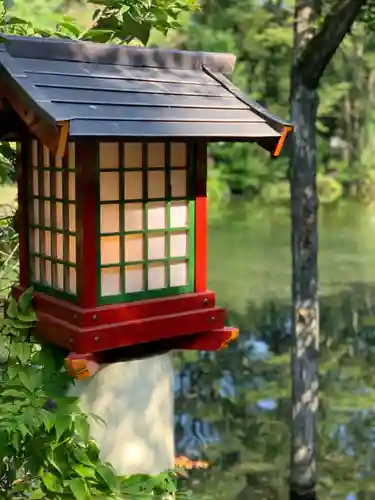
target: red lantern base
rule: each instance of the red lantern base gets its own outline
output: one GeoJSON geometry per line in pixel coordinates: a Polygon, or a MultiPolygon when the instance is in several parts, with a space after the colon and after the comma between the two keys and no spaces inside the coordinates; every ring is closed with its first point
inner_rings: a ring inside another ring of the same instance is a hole
{"type": "MultiPolygon", "coordinates": [[[[43,293],[35,292],[33,302],[38,318],[35,334],[45,340],[79,355],[93,354],[143,343],[160,342],[169,350],[178,349],[214,351],[225,347],[238,336],[238,329],[224,326],[225,310],[215,306],[215,296],[213,292],[200,292],[158,299],[84,309],[72,303],[60,300],[43,293]]],[[[13,289],[13,297],[18,298],[25,289],[16,285],[13,289]]]]}

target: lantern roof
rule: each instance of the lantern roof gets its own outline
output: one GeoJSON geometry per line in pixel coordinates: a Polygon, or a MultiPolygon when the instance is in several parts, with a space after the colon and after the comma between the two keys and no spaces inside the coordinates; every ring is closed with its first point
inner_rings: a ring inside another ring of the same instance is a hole
{"type": "Polygon", "coordinates": [[[9,107],[21,118],[22,122],[56,154],[63,154],[67,137],[134,138],[146,140],[201,139],[207,141],[254,141],[277,157],[288,132],[293,128],[290,123],[280,119],[242,93],[229,79],[235,67],[235,56],[230,54],[182,51],[154,48],[144,48],[76,41],[65,39],[1,35],[0,54],[0,88],[2,99],[0,135],[12,133],[11,127],[15,120],[10,117],[9,107]]]}

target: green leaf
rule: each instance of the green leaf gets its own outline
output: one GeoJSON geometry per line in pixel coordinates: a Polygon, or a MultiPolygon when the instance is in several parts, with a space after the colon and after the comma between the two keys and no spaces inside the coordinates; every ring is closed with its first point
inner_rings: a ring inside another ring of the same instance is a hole
{"type": "Polygon", "coordinates": [[[82,463],[77,463],[79,464],[75,464],[73,468],[78,475],[84,478],[87,477],[91,478],[95,478],[96,474],[96,472],[95,468],[83,465],[82,463]]]}
{"type": "Polygon", "coordinates": [[[7,24],[12,25],[19,25],[21,24],[26,25],[30,25],[30,21],[25,20],[21,18],[13,16],[7,20],[7,24]]]}
{"type": "Polygon", "coordinates": [[[143,45],[147,45],[151,31],[151,25],[148,21],[138,22],[126,11],[123,15],[123,24],[120,30],[116,34],[116,36],[122,39],[126,39],[129,37],[137,38],[143,45]]]}
{"type": "Polygon", "coordinates": [[[13,447],[16,451],[18,454],[19,450],[20,441],[18,432],[14,432],[12,436],[11,440],[10,440],[13,447]]]}
{"type": "Polygon", "coordinates": [[[82,448],[84,447],[77,447],[73,449],[73,453],[77,461],[81,463],[86,465],[91,466],[93,461],[90,458],[86,452],[87,451],[82,448]]]}
{"type": "Polygon", "coordinates": [[[18,313],[17,318],[19,320],[22,322],[29,323],[34,323],[37,321],[37,317],[34,311],[30,310],[27,314],[22,313],[18,313]]]}
{"type": "MultiPolygon", "coordinates": [[[[53,468],[60,473],[61,477],[63,474],[62,470],[59,466],[56,461],[54,456],[48,456],[47,458],[48,464],[52,465],[53,468]]],[[[56,451],[55,449],[54,451],[56,451]]],[[[66,461],[66,458],[65,459],[66,461]]]]}
{"type": "Polygon", "coordinates": [[[9,301],[9,303],[7,308],[6,313],[8,317],[14,319],[17,317],[18,311],[18,306],[16,300],[13,298],[12,297],[9,301]]]}
{"type": "Polygon", "coordinates": [[[87,444],[87,455],[90,461],[94,463],[98,461],[99,459],[100,452],[98,447],[96,443],[93,441],[89,440],[87,444]]]}
{"type": "Polygon", "coordinates": [[[43,424],[47,432],[50,432],[53,427],[54,427],[55,421],[54,415],[50,413],[51,412],[45,410],[44,412],[43,410],[42,416],[43,424]]]}
{"type": "Polygon", "coordinates": [[[9,379],[13,380],[14,379],[18,376],[19,372],[19,367],[12,365],[13,366],[9,366],[7,371],[9,379]]]}
{"type": "Polygon", "coordinates": [[[54,425],[56,430],[56,438],[58,442],[64,433],[64,432],[70,429],[71,427],[72,421],[72,417],[69,415],[65,414],[56,414],[55,417],[54,425]]]}
{"type": "Polygon", "coordinates": [[[28,287],[23,293],[20,297],[19,299],[19,303],[20,311],[24,313],[25,313],[31,304],[32,299],[33,295],[33,291],[34,291],[32,287],[28,287]]]}
{"type": "Polygon", "coordinates": [[[18,428],[23,440],[27,435],[31,434],[30,433],[26,426],[21,422],[22,423],[18,424],[18,428]]]}
{"type": "Polygon", "coordinates": [[[7,389],[9,390],[6,390],[1,393],[1,397],[5,398],[8,397],[14,399],[25,399],[30,397],[30,395],[24,392],[12,389],[7,389]]]}
{"type": "Polygon", "coordinates": [[[32,349],[32,345],[25,342],[24,343],[18,342],[11,344],[11,356],[14,357],[18,358],[21,363],[21,364],[26,365],[29,360],[31,356],[32,349]]]}
{"type": "Polygon", "coordinates": [[[88,41],[86,40],[94,41],[100,43],[105,43],[109,41],[114,34],[114,30],[108,29],[96,29],[92,28],[94,29],[90,29],[83,34],[79,39],[88,41]]]}
{"type": "Polygon", "coordinates": [[[38,490],[34,490],[34,491],[29,498],[31,499],[29,500],[39,500],[44,498],[45,497],[45,493],[40,489],[36,489],[38,490]]]}
{"type": "Polygon", "coordinates": [[[66,483],[70,489],[76,499],[77,500],[91,500],[91,495],[88,489],[86,482],[81,478],[75,478],[70,480],[66,481],[66,483]]]}
{"type": "Polygon", "coordinates": [[[108,466],[103,464],[99,464],[96,469],[98,473],[106,483],[111,489],[115,489],[116,488],[118,484],[118,480],[115,473],[110,466],[108,466]]]}
{"type": "Polygon", "coordinates": [[[60,482],[56,476],[51,473],[47,472],[42,474],[41,477],[43,483],[47,489],[48,490],[52,492],[61,493],[63,492],[63,488],[60,482]]]}
{"type": "Polygon", "coordinates": [[[63,21],[59,23],[59,26],[62,27],[70,33],[76,38],[77,38],[80,36],[80,32],[79,28],[71,23],[63,21]]]}
{"type": "Polygon", "coordinates": [[[20,371],[18,375],[20,381],[25,388],[28,389],[31,393],[34,392],[35,386],[34,388],[33,380],[27,376],[25,372],[20,371]]]}
{"type": "Polygon", "coordinates": [[[75,422],[75,430],[76,432],[82,440],[83,440],[86,444],[89,439],[89,424],[86,416],[84,415],[76,415],[74,420],[75,422]]]}

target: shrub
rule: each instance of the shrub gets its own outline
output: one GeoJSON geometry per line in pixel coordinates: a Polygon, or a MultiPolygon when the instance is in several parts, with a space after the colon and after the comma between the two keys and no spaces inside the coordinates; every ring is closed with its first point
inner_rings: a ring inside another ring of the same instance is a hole
{"type": "Polygon", "coordinates": [[[57,349],[37,342],[32,335],[32,329],[35,325],[36,317],[31,305],[32,293],[31,288],[23,294],[18,302],[12,298],[8,304],[6,313],[0,327],[0,497],[4,499],[75,499],[79,500],[141,498],[156,497],[165,498],[165,493],[174,495],[176,490],[174,483],[175,470],[155,476],[140,475],[130,476],[118,476],[110,465],[101,462],[97,445],[89,437],[88,417],[79,410],[77,399],[65,395],[71,380],[65,370],[63,362],[64,354],[57,349]]]}

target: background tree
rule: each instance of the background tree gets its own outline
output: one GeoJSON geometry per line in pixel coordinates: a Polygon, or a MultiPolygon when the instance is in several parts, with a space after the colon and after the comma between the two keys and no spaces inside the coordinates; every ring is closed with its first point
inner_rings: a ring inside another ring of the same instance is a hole
{"type": "Polygon", "coordinates": [[[318,271],[318,255],[317,220],[318,201],[317,192],[316,124],[318,109],[318,86],[324,72],[340,44],[367,3],[366,0],[338,0],[329,5],[325,5],[319,0],[296,0],[294,15],[294,37],[291,79],[291,115],[296,128],[292,137],[291,188],[293,275],[292,285],[293,295],[293,322],[292,373],[293,389],[291,471],[291,499],[304,498],[315,498],[316,476],[316,420],[318,381],[317,359],[319,346],[318,271]]]}

